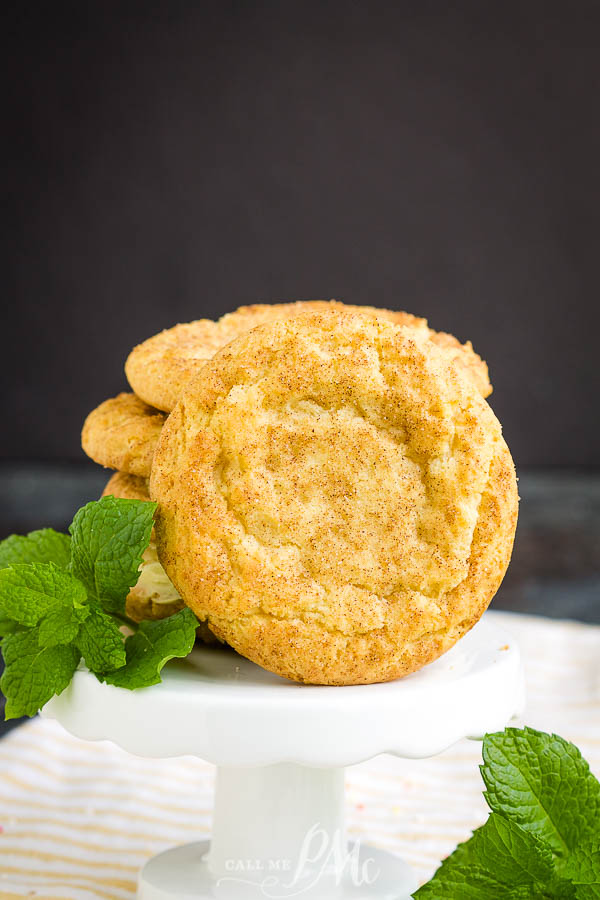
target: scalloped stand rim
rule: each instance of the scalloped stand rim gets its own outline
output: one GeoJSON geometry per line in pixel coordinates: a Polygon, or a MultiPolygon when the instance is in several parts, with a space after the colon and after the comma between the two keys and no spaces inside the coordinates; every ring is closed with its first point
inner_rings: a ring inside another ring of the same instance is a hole
{"type": "Polygon", "coordinates": [[[150,859],[139,873],[138,900],[257,900],[299,897],[308,900],[406,900],[418,886],[409,867],[395,855],[367,846],[346,844],[344,820],[344,767],[386,752],[417,759],[435,755],[459,740],[502,729],[524,706],[523,678],[518,646],[489,614],[446,655],[408,678],[384,684],[339,688],[296,685],[267,672],[227,650],[204,648],[195,651],[188,661],[165,668],[163,683],[134,693],[100,683],[85,670],[78,671],[68,689],[46,705],[42,715],[59,720],[71,733],[88,740],[109,739],[134,754],[152,757],[198,756],[218,765],[212,841],[176,847],[150,859]]]}

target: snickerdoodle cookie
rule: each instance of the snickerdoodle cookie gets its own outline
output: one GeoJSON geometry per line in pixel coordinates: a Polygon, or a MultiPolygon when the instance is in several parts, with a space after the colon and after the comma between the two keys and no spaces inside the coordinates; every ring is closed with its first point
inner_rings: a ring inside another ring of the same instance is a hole
{"type": "Polygon", "coordinates": [[[124,472],[117,471],[111,476],[102,492],[102,496],[112,496],[123,499],[132,499],[149,501],[148,482],[147,478],[131,475],[124,472]]]}
{"type": "Polygon", "coordinates": [[[480,617],[499,586],[511,556],[518,502],[514,467],[498,421],[472,382],[423,331],[336,310],[266,324],[236,339],[208,362],[189,385],[163,428],[154,459],[149,493],[158,503],[156,530],[160,561],[187,604],[236,650],[273,672],[301,682],[344,685],[390,680],[414,671],[449,649],[480,617]]]}
{"type": "Polygon", "coordinates": [[[177,325],[150,338],[134,348],[126,361],[125,370],[129,383],[137,395],[156,408],[167,411],[172,410],[188,382],[219,349],[240,335],[261,324],[288,318],[307,312],[321,312],[333,309],[357,312],[370,317],[376,316],[398,324],[418,329],[443,348],[458,364],[466,369],[484,397],[491,393],[486,363],[474,352],[470,341],[463,345],[451,335],[434,331],[428,328],[426,320],[405,313],[364,306],[350,306],[334,301],[299,301],[294,303],[260,304],[242,307],[216,321],[205,319],[177,325]]]}
{"type": "Polygon", "coordinates": [[[116,469],[128,474],[149,478],[154,449],[166,417],[164,413],[152,408],[132,393],[121,393],[116,397],[106,400],[90,413],[84,423],[81,437],[83,450],[96,462],[106,467],[116,469]]]}

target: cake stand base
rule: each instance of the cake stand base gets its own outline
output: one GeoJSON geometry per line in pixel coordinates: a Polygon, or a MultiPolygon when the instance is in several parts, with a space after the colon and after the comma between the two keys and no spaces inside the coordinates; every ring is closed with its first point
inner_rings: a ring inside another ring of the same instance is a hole
{"type": "Polygon", "coordinates": [[[286,763],[257,767],[217,767],[212,842],[196,843],[166,851],[150,860],[139,874],[138,900],[176,900],[207,898],[223,900],[253,900],[299,897],[309,900],[334,900],[378,898],[382,900],[405,900],[417,886],[410,868],[398,858],[384,851],[347,841],[345,829],[344,768],[322,768],[286,763]]]}
{"type": "Polygon", "coordinates": [[[382,850],[362,845],[350,844],[347,850],[347,864],[341,878],[331,871],[312,870],[297,878],[295,872],[279,870],[275,865],[268,871],[258,870],[257,860],[244,861],[246,871],[231,872],[229,877],[216,878],[209,869],[210,841],[189,844],[168,850],[150,859],[140,872],[138,883],[138,900],[232,900],[271,900],[296,897],[314,900],[408,900],[417,887],[415,876],[409,866],[397,857],[382,850]]]}
{"type": "Polygon", "coordinates": [[[424,758],[436,755],[460,739],[502,729],[523,706],[523,682],[519,651],[512,639],[487,616],[451,650],[425,668],[399,681],[362,686],[330,687],[298,685],[271,674],[230,651],[200,648],[181,663],[172,663],[164,669],[162,683],[135,692],[101,683],[86,670],[77,671],[69,687],[45,706],[42,714],[58,719],[71,733],[88,740],[110,739],[134,755],[161,758],[193,754],[218,766],[211,843],[192,844],[166,851],[147,862],[139,876],[138,900],[284,900],[291,897],[309,900],[407,900],[417,886],[408,866],[395,856],[361,844],[347,844],[344,823],[344,768],[388,751],[404,758],[424,758]]]}

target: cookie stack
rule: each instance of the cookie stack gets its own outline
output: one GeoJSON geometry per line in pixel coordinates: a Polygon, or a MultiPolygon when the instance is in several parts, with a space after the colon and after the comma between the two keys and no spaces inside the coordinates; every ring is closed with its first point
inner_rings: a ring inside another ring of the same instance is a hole
{"type": "Polygon", "coordinates": [[[158,501],[155,530],[139,579],[128,600],[128,614],[137,619],[169,615],[186,602],[215,635],[267,669],[298,681],[329,684],[365,683],[400,677],[439,656],[476,622],[495,593],[509,561],[516,521],[517,498],[514,468],[498,422],[484,398],[491,392],[486,365],[469,345],[428,328],[426,321],[405,313],[319,301],[243,307],[217,321],[201,320],[166,330],[135,347],[124,366],[132,391],[106,401],[87,417],[81,438],[84,449],[93,460],[116,470],[104,493],[158,501]]]}

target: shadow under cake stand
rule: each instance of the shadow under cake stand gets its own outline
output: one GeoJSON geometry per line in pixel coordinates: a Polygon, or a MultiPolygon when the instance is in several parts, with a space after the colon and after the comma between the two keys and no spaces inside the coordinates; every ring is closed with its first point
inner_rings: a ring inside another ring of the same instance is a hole
{"type": "Polygon", "coordinates": [[[78,670],[69,688],[45,705],[42,715],[58,720],[70,733],[87,740],[108,739],[135,755],[158,758],[194,755],[217,765],[212,840],[175,847],[149,859],[138,876],[138,900],[241,900],[297,897],[312,900],[406,900],[418,885],[409,866],[393,854],[359,843],[347,845],[344,834],[344,768],[386,752],[405,758],[424,758],[438,754],[462,738],[501,730],[523,706],[522,674],[518,647],[488,613],[454,648],[419,672],[394,682],[361,686],[333,687],[299,685],[273,675],[226,649],[197,648],[186,661],[166,665],[161,684],[133,692],[100,683],[87,670],[78,670]]]}

